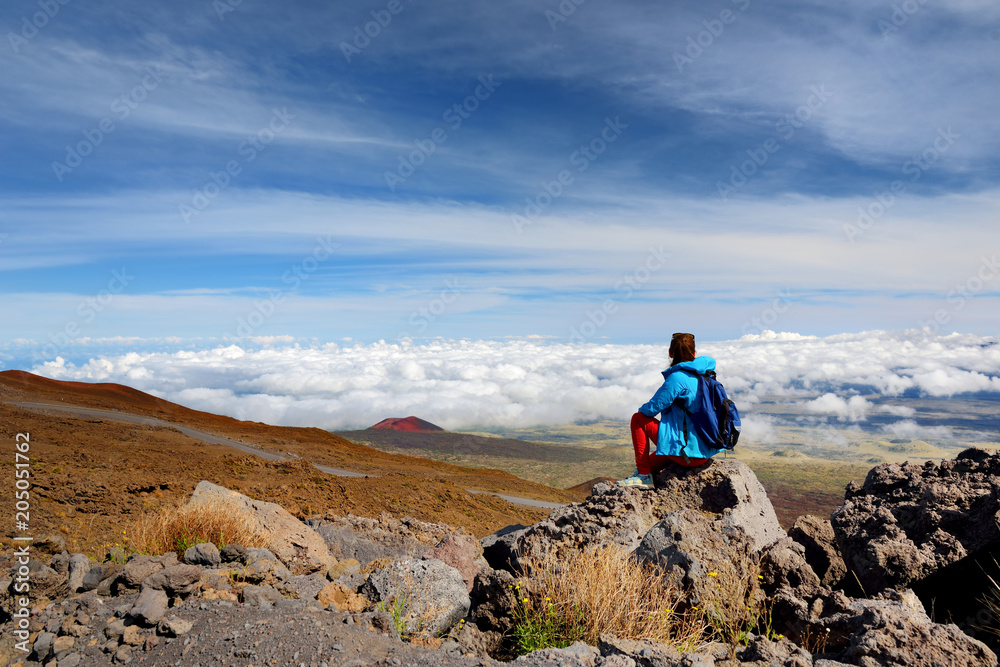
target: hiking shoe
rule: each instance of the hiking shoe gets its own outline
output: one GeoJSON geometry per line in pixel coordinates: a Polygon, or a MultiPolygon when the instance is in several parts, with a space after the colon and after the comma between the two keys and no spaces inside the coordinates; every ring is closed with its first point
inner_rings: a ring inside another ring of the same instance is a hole
{"type": "Polygon", "coordinates": [[[652,475],[640,475],[637,472],[628,478],[616,482],[617,486],[651,490],[655,488],[652,479],[652,475]]]}

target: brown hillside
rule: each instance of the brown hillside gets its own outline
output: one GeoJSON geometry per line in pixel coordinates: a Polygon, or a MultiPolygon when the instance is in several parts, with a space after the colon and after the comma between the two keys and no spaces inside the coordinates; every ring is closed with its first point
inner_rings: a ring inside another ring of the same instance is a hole
{"type": "MultiPolygon", "coordinates": [[[[469,494],[467,488],[557,502],[575,500],[570,493],[516,478],[498,470],[472,469],[424,459],[393,455],[356,444],[317,428],[290,428],[243,421],[188,409],[122,385],[54,381],[20,371],[0,371],[0,437],[12,444],[17,433],[30,433],[32,483],[31,534],[39,535],[60,530],[74,547],[96,555],[102,545],[120,541],[123,523],[141,512],[184,501],[199,480],[206,479],[261,499],[277,502],[299,516],[329,512],[376,516],[382,512],[463,526],[480,537],[508,524],[535,522],[549,512],[513,505],[492,496],[469,494]],[[103,417],[87,418],[11,405],[16,402],[83,406],[153,417],[252,444],[269,451],[301,460],[271,463],[226,446],[207,444],[168,427],[134,424],[103,417]],[[379,477],[335,477],[315,470],[309,462],[368,473],[379,477]]],[[[0,513],[13,517],[11,493],[0,496],[0,513]]],[[[3,466],[13,467],[13,454],[3,459],[3,466]]]]}

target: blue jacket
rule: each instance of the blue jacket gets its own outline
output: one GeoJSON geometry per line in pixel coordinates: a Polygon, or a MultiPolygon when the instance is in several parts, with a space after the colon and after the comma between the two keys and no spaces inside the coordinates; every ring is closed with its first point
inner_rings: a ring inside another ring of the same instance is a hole
{"type": "Polygon", "coordinates": [[[682,362],[663,371],[664,382],[649,401],[639,408],[639,412],[653,418],[661,413],[656,451],[656,455],[686,455],[693,458],[709,458],[723,450],[703,445],[698,439],[694,431],[690,420],[679,406],[672,406],[679,397],[689,410],[694,402],[699,383],[695,377],[678,369],[685,368],[701,373],[716,369],[716,362],[712,357],[703,356],[689,362],[682,362]],[[685,421],[687,425],[687,433],[685,434],[685,421]]]}

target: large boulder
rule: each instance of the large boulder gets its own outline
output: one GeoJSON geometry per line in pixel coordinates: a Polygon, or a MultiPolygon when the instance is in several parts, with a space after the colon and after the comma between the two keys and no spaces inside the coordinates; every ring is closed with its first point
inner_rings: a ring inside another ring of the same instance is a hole
{"type": "Polygon", "coordinates": [[[252,499],[244,495],[206,481],[200,481],[189,500],[189,506],[208,505],[221,505],[229,511],[245,516],[247,520],[258,525],[269,537],[268,549],[294,574],[307,574],[330,567],[333,562],[324,540],[311,528],[277,504],[252,499]]]}
{"type": "Polygon", "coordinates": [[[362,587],[361,592],[374,603],[382,605],[384,609],[395,609],[407,632],[436,636],[449,629],[469,612],[470,598],[461,574],[452,567],[438,560],[403,560],[395,561],[389,566],[373,572],[362,587]]]}
{"type": "Polygon", "coordinates": [[[589,499],[555,511],[545,520],[521,530],[515,530],[499,538],[492,536],[483,539],[485,557],[491,566],[518,572],[530,560],[558,554],[564,550],[615,544],[630,552],[637,548],[648,531],[671,511],[689,509],[710,514],[721,530],[745,535],[754,553],[786,535],[778,520],[762,486],[748,466],[741,461],[713,461],[705,466],[688,468],[672,464],[655,476],[656,490],[641,490],[598,483],[589,499]]]}

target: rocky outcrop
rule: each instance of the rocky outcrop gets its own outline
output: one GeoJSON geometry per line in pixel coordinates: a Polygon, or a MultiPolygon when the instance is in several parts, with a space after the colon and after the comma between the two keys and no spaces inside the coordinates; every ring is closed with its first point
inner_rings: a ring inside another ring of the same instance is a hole
{"type": "Polygon", "coordinates": [[[692,469],[672,464],[655,476],[656,491],[623,488],[599,483],[586,501],[553,512],[547,519],[534,525],[483,540],[485,557],[492,567],[519,571],[525,562],[569,549],[615,544],[630,552],[639,546],[647,532],[670,512],[688,509],[712,514],[721,532],[735,533],[738,529],[746,536],[753,551],[758,552],[769,544],[785,536],[762,486],[748,466],[740,461],[714,461],[708,465],[692,469]]]}
{"type": "Polygon", "coordinates": [[[883,464],[871,470],[862,485],[853,484],[848,487],[845,502],[831,517],[832,525],[848,568],[855,573],[869,595],[887,588],[903,589],[973,554],[1000,546],[1000,530],[996,518],[1000,512],[1000,455],[970,448],[952,460],[920,464],[883,464]]]}
{"type": "Polygon", "coordinates": [[[268,536],[268,548],[295,574],[306,574],[327,568],[333,563],[325,542],[315,531],[277,504],[252,499],[244,495],[206,481],[200,481],[188,502],[189,506],[208,504],[221,505],[231,512],[244,516],[249,523],[258,525],[268,536]]]}
{"type": "Polygon", "coordinates": [[[1000,455],[969,448],[954,459],[920,464],[883,464],[871,470],[862,484],[849,485],[845,502],[830,518],[849,573],[844,583],[859,582],[857,594],[873,595],[882,590],[911,588],[935,618],[958,622],[963,630],[989,643],[994,650],[1000,650],[1000,640],[981,628],[997,623],[987,611],[983,596],[997,589],[993,581],[1000,580],[1000,528],[996,519],[1000,514],[1000,455]]]}

